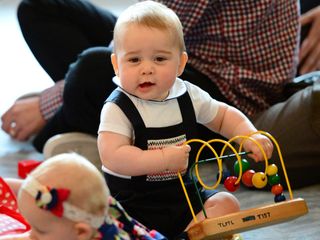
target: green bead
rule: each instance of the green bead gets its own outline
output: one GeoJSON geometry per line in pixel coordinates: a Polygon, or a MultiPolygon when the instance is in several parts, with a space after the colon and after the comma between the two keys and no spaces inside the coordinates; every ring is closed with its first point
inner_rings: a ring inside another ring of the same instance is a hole
{"type": "MultiPolygon", "coordinates": [[[[249,169],[250,165],[250,163],[245,159],[241,159],[242,169],[242,174],[249,169]]],[[[234,169],[235,175],[239,175],[239,163],[237,160],[234,164],[234,169]]]]}
{"type": "Polygon", "coordinates": [[[280,176],[277,174],[273,175],[272,175],[268,177],[268,182],[270,186],[272,186],[276,184],[279,184],[280,182],[280,176]]]}

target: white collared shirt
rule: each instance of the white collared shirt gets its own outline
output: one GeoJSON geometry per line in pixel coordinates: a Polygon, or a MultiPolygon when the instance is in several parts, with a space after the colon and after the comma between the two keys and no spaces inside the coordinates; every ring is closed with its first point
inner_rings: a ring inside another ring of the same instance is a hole
{"type": "MultiPolygon", "coordinates": [[[[181,123],[182,119],[177,99],[176,98],[188,91],[194,107],[197,122],[201,124],[206,124],[212,121],[216,115],[218,110],[218,106],[216,100],[212,99],[209,94],[193,84],[190,83],[177,78],[166,99],[161,101],[150,101],[141,99],[129,94],[120,87],[116,88],[125,93],[131,100],[140,114],[144,122],[146,127],[165,127],[175,125],[181,123]]],[[[132,125],[120,108],[115,104],[107,101],[104,105],[101,113],[100,122],[98,133],[104,131],[108,131],[124,135],[134,140],[134,135],[132,125]]],[[[119,82],[116,76],[113,80],[119,87],[119,82]]]]}

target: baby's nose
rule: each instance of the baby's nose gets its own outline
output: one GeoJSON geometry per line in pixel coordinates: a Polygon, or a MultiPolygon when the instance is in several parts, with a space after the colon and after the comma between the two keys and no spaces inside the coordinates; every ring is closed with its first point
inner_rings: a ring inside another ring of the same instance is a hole
{"type": "Polygon", "coordinates": [[[154,69],[151,63],[145,63],[143,66],[142,70],[142,74],[145,75],[149,75],[154,73],[154,69]]]}

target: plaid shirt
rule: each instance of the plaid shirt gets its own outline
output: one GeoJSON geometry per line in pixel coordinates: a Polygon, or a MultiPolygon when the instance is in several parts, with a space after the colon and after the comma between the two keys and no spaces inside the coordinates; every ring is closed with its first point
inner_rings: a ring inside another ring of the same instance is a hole
{"type": "Polygon", "coordinates": [[[189,56],[189,63],[196,69],[207,76],[215,83],[226,99],[250,117],[279,101],[284,85],[293,79],[297,63],[299,16],[299,5],[297,0],[201,0],[194,1],[190,0],[158,0],[174,10],[183,24],[187,51],[189,56]]]}
{"type": "Polygon", "coordinates": [[[57,110],[62,104],[63,100],[63,95],[65,80],[61,80],[57,82],[56,81],[55,85],[43,91],[40,96],[40,111],[43,117],[46,121],[53,117],[53,116],[57,110]]]}
{"type": "Polygon", "coordinates": [[[160,0],[176,12],[183,24],[187,51],[189,56],[189,63],[196,69],[210,78],[216,85],[229,102],[250,116],[266,109],[271,105],[278,101],[285,84],[293,79],[297,62],[297,56],[299,19],[299,6],[297,0],[199,0],[195,1],[187,0],[160,0]]]}

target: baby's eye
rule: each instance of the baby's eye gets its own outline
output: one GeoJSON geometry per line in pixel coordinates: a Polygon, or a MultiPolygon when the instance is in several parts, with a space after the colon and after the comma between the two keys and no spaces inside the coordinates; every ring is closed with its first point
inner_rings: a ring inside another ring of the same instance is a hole
{"type": "Polygon", "coordinates": [[[157,62],[162,62],[166,60],[167,60],[167,58],[160,56],[158,57],[156,57],[155,60],[157,62]]]}
{"type": "Polygon", "coordinates": [[[137,57],[132,57],[134,58],[129,58],[129,60],[128,61],[132,63],[136,63],[139,62],[140,59],[137,57]]]}

